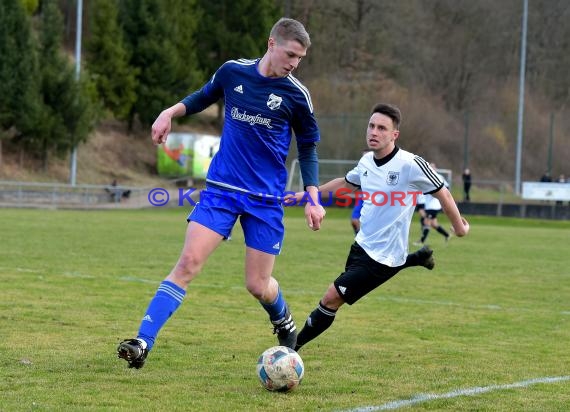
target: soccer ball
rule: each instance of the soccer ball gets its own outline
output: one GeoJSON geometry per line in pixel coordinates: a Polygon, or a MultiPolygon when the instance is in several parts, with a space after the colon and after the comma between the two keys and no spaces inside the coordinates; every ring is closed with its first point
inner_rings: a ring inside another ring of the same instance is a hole
{"type": "Polygon", "coordinates": [[[292,390],[298,386],[304,375],[304,365],[302,360],[298,353],[292,349],[284,346],[274,346],[264,351],[259,358],[257,364],[257,374],[262,386],[269,391],[287,392],[292,390]]]}

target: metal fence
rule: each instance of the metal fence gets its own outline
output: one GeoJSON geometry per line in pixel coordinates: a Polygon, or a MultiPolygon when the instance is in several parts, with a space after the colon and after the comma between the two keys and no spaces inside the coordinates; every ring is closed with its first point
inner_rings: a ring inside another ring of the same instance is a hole
{"type": "MultiPolygon", "coordinates": [[[[0,181],[0,207],[35,208],[109,209],[118,208],[133,208],[137,209],[156,206],[165,206],[174,207],[179,206],[190,207],[191,203],[182,195],[187,189],[167,181],[163,186],[169,189],[158,188],[102,185],[78,185],[74,186],[67,184],[0,181]],[[167,199],[159,204],[151,196],[155,190],[160,190],[161,199],[167,199]]],[[[463,184],[456,179],[451,189],[462,213],[476,215],[507,216],[570,220],[570,203],[566,201],[533,200],[523,199],[514,193],[514,182],[474,180],[470,194],[471,202],[465,202],[463,196],[463,184]]],[[[335,175],[325,176],[332,178],[342,175],[340,169],[348,167],[351,161],[344,162],[334,161],[328,168],[339,168],[335,175]]],[[[288,190],[299,190],[299,177],[290,173],[288,190]]]]}
{"type": "Polygon", "coordinates": [[[75,185],[51,183],[40,183],[5,181],[0,181],[0,206],[11,207],[78,207],[85,208],[116,207],[127,202],[134,205],[141,196],[147,194],[149,189],[123,186],[101,185],[75,185]]]}

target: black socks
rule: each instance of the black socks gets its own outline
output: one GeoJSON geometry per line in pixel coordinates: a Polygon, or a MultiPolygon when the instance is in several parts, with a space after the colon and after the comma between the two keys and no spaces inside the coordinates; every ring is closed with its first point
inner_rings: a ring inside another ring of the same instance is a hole
{"type": "Polygon", "coordinates": [[[310,314],[303,328],[297,338],[297,343],[295,350],[299,349],[305,344],[314,339],[331,326],[335,318],[337,310],[327,308],[319,302],[319,306],[310,314]]]}

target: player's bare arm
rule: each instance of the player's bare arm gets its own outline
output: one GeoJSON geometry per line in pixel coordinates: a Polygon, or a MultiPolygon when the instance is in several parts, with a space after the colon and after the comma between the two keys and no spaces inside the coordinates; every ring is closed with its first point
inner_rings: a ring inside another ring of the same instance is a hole
{"type": "MultiPolygon", "coordinates": [[[[317,190],[318,191],[315,198],[311,197],[313,204],[317,204],[319,199],[318,198],[318,192],[320,192],[322,199],[327,199],[328,193],[333,193],[339,189],[344,188],[348,188],[355,191],[358,187],[351,184],[347,182],[345,178],[336,178],[320,186],[317,190]]],[[[290,205],[299,203],[304,200],[307,200],[306,197],[307,192],[301,191],[294,194],[288,194],[285,198],[285,203],[290,205]]]]}
{"type": "Polygon", "coordinates": [[[326,212],[325,210],[319,202],[318,187],[314,186],[307,186],[307,192],[311,200],[306,203],[305,208],[305,216],[308,226],[314,231],[319,230],[322,222],[325,216],[326,212]]]}
{"type": "Polygon", "coordinates": [[[454,199],[448,189],[444,187],[440,190],[432,194],[436,198],[440,201],[443,210],[446,215],[449,219],[452,226],[454,232],[457,237],[462,237],[468,234],[470,226],[466,219],[461,216],[454,199]]]}
{"type": "Polygon", "coordinates": [[[344,177],[339,177],[341,178],[336,178],[320,186],[320,191],[325,194],[332,192],[333,193],[342,188],[348,188],[352,190],[356,190],[358,186],[351,185],[353,184],[348,183],[344,177]]]}
{"type": "Polygon", "coordinates": [[[165,142],[171,129],[171,122],[172,118],[184,116],[186,113],[186,108],[183,103],[178,103],[163,111],[162,111],[153,124],[151,129],[152,133],[152,139],[154,144],[158,145],[165,142]]]}

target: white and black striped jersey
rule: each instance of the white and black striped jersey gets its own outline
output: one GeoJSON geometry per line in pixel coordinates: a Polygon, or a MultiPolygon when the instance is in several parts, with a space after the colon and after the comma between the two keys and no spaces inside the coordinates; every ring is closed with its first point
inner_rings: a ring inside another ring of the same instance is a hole
{"type": "MultiPolygon", "coordinates": [[[[425,210],[434,210],[438,211],[442,209],[442,207],[440,201],[436,198],[430,194],[429,194],[425,196],[425,210]]],[[[447,189],[449,186],[449,184],[443,176],[436,171],[436,173],[443,182],[444,185],[447,189]]]]}
{"type": "Polygon", "coordinates": [[[368,194],[368,198],[364,202],[360,218],[361,228],[355,239],[371,258],[382,264],[393,267],[404,264],[408,253],[409,229],[419,194],[426,194],[433,193],[441,189],[444,184],[441,178],[429,165],[424,159],[397,147],[391,154],[382,159],[374,159],[373,151],[366,153],[360,160],[357,166],[346,174],[346,180],[356,186],[360,186],[362,191],[368,194]]]}

